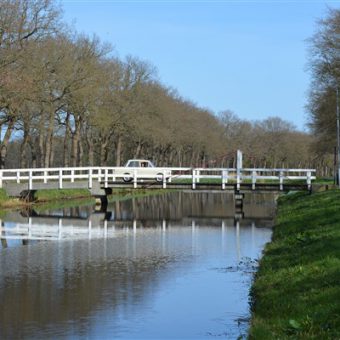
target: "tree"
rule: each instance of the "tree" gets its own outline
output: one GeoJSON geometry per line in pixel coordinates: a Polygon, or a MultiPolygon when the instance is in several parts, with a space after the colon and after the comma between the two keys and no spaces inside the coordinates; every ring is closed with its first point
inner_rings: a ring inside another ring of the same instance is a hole
{"type": "Polygon", "coordinates": [[[325,19],[319,21],[317,31],[309,41],[310,45],[310,57],[309,64],[312,76],[312,81],[307,108],[309,112],[309,125],[318,140],[316,151],[321,154],[325,152],[332,153],[336,137],[336,87],[340,87],[340,9],[330,9],[328,15],[325,19]]]}
{"type": "Polygon", "coordinates": [[[28,47],[33,42],[37,42],[53,34],[57,31],[60,13],[51,0],[0,0],[0,115],[0,130],[5,130],[4,137],[1,141],[0,150],[0,167],[4,168],[8,144],[14,128],[20,117],[20,109],[24,101],[25,96],[24,94],[28,84],[26,79],[23,75],[23,69],[25,65],[23,61],[28,53],[28,47]]]}

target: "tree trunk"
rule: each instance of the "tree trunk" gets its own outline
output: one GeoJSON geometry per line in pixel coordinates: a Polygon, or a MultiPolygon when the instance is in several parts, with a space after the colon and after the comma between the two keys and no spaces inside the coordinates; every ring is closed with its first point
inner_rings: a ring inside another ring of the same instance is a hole
{"type": "Polygon", "coordinates": [[[123,144],[121,135],[119,135],[116,143],[116,166],[121,166],[121,155],[123,144]]]}
{"type": "Polygon", "coordinates": [[[90,166],[94,166],[94,152],[93,141],[91,141],[91,140],[87,138],[88,154],[89,167],[90,166]]]}
{"type": "Polygon", "coordinates": [[[105,138],[101,140],[100,149],[100,166],[107,166],[108,152],[108,147],[107,149],[108,144],[108,140],[109,139],[105,138]]]}
{"type": "Polygon", "coordinates": [[[178,157],[178,166],[181,167],[182,167],[182,153],[180,148],[177,153],[178,157]]]}
{"type": "Polygon", "coordinates": [[[39,168],[44,166],[45,152],[44,147],[44,143],[46,136],[46,131],[44,122],[45,120],[45,114],[41,110],[40,114],[39,127],[38,136],[36,139],[37,146],[36,151],[37,167],[39,167],[39,168]]]}
{"type": "Polygon", "coordinates": [[[7,150],[10,138],[13,130],[14,124],[14,119],[11,119],[8,124],[3,141],[2,140],[0,151],[0,168],[3,169],[5,168],[5,164],[7,155],[7,150]]]}
{"type": "Polygon", "coordinates": [[[50,167],[53,167],[54,165],[55,152],[54,145],[54,141],[53,136],[51,140],[50,153],[50,157],[49,161],[50,167]]]}
{"type": "Polygon", "coordinates": [[[82,120],[80,116],[76,117],[75,118],[75,129],[72,136],[72,148],[71,159],[71,163],[73,167],[77,166],[79,154],[78,155],[79,147],[80,135],[80,131],[82,120]]]}
{"type": "Polygon", "coordinates": [[[83,160],[84,152],[83,145],[81,140],[79,140],[78,143],[79,155],[78,162],[78,166],[82,167],[83,165],[83,160]]]}
{"type": "Polygon", "coordinates": [[[25,122],[24,133],[24,134],[22,143],[20,147],[20,167],[22,168],[26,168],[28,167],[27,160],[27,148],[29,137],[29,133],[28,128],[27,128],[25,122]]]}
{"type": "Polygon", "coordinates": [[[90,129],[88,125],[87,125],[84,130],[84,135],[87,149],[88,161],[88,165],[90,166],[94,166],[94,144],[95,142],[93,137],[92,137],[90,129]]]}
{"type": "Polygon", "coordinates": [[[68,167],[69,165],[69,143],[71,132],[70,124],[69,121],[70,115],[68,112],[65,119],[65,132],[63,148],[63,165],[64,167],[68,167]]]}
{"type": "Polygon", "coordinates": [[[28,140],[30,146],[31,152],[31,158],[32,162],[31,166],[32,168],[36,168],[37,166],[37,155],[36,146],[34,142],[33,140],[32,142],[32,138],[29,138],[29,142],[28,140]]]}
{"type": "Polygon", "coordinates": [[[143,144],[139,141],[137,145],[137,147],[135,151],[134,156],[135,159],[139,158],[139,156],[140,156],[143,144]]]}
{"type": "Polygon", "coordinates": [[[45,150],[44,167],[47,168],[50,166],[51,154],[53,138],[54,128],[54,112],[52,113],[50,113],[49,120],[49,122],[47,130],[45,146],[45,150]]]}

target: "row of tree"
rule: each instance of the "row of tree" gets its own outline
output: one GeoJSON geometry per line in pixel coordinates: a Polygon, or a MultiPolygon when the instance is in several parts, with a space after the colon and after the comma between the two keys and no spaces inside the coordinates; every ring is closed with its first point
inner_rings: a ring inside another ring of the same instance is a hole
{"type": "Polygon", "coordinates": [[[159,82],[155,68],[147,62],[129,56],[123,60],[115,56],[110,45],[102,42],[96,37],[90,37],[79,34],[62,22],[61,11],[52,0],[0,0],[0,118],[1,132],[0,167],[35,167],[101,165],[122,165],[128,158],[145,158],[154,160],[158,165],[185,166],[235,166],[235,151],[240,148],[245,154],[245,161],[248,166],[271,167],[319,167],[324,165],[309,149],[315,140],[310,134],[300,132],[291,124],[277,117],[252,122],[240,119],[228,110],[217,115],[184,99],[173,89],[165,86],[159,82]]]}
{"type": "Polygon", "coordinates": [[[309,115],[309,123],[314,139],[311,148],[318,158],[320,163],[327,164],[332,167],[334,160],[334,153],[337,142],[337,119],[336,115],[337,105],[337,91],[340,97],[340,9],[329,9],[327,17],[319,21],[316,32],[309,41],[310,47],[310,54],[309,65],[312,76],[312,81],[307,108],[309,115]]]}

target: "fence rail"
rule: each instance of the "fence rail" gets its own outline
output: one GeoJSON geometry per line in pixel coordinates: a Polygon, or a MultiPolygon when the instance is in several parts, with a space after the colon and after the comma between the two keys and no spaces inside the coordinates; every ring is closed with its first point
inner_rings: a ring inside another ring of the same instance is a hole
{"type": "Polygon", "coordinates": [[[213,180],[220,184],[223,191],[228,183],[235,183],[238,191],[242,182],[251,183],[252,189],[255,190],[256,182],[277,181],[280,190],[283,190],[284,183],[288,181],[304,181],[309,189],[315,177],[316,169],[282,169],[252,168],[198,168],[166,167],[144,168],[108,167],[70,167],[68,168],[42,168],[20,169],[4,169],[0,170],[0,189],[6,183],[27,183],[27,190],[33,190],[35,183],[47,183],[52,181],[58,183],[58,188],[62,189],[65,182],[75,183],[79,180],[84,180],[88,181],[88,187],[92,189],[93,181],[99,181],[104,188],[108,188],[111,184],[120,183],[124,181],[133,183],[133,187],[137,188],[141,183],[145,184],[146,180],[157,182],[165,189],[168,183],[184,180],[188,181],[191,185],[192,189],[196,189],[196,184],[206,180],[213,180]]]}

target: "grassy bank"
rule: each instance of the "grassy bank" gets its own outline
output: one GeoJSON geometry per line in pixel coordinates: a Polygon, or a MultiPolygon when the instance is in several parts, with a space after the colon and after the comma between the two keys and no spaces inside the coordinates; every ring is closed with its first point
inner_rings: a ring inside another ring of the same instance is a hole
{"type": "MultiPolygon", "coordinates": [[[[34,194],[33,200],[29,202],[15,198],[10,198],[4,189],[0,189],[0,208],[9,209],[21,208],[20,207],[34,204],[36,209],[42,208],[47,209],[61,207],[67,207],[79,205],[94,204],[96,200],[91,195],[89,190],[85,189],[51,189],[37,190],[34,194]]],[[[108,196],[108,201],[111,202],[119,200],[125,200],[152,195],[158,195],[167,192],[176,191],[172,189],[155,189],[151,190],[145,189],[122,189],[118,190],[114,190],[111,195],[108,196]]]]}
{"type": "Polygon", "coordinates": [[[279,199],[278,206],[278,213],[271,243],[267,245],[251,293],[253,299],[251,328],[249,334],[249,339],[283,339],[287,338],[302,339],[340,339],[340,190],[331,190],[310,195],[303,193],[287,195],[279,199]]]}
{"type": "Polygon", "coordinates": [[[9,200],[8,196],[5,189],[1,188],[0,189],[0,204],[1,204],[9,200]]]}
{"type": "Polygon", "coordinates": [[[82,198],[90,198],[91,194],[89,190],[87,189],[47,189],[43,190],[37,190],[34,194],[34,201],[39,202],[55,201],[58,200],[82,198]]]}
{"type": "Polygon", "coordinates": [[[53,202],[59,202],[67,200],[81,199],[94,200],[91,196],[89,190],[85,189],[54,189],[38,190],[34,193],[34,197],[32,202],[25,201],[18,198],[13,198],[9,197],[4,189],[0,188],[0,208],[5,209],[13,209],[18,208],[36,203],[53,202]]]}

